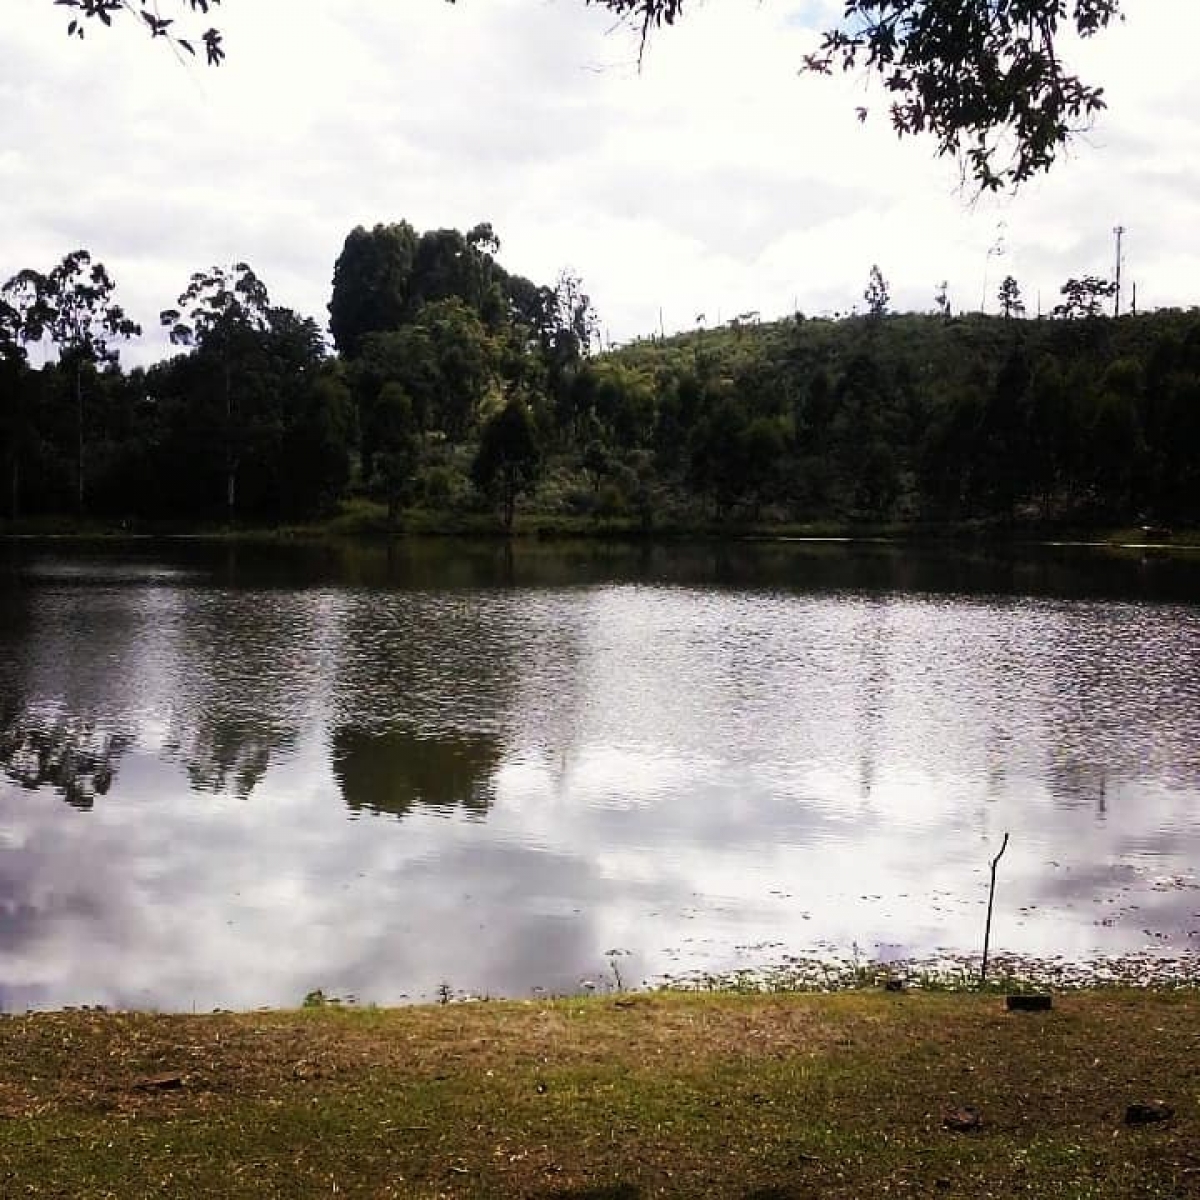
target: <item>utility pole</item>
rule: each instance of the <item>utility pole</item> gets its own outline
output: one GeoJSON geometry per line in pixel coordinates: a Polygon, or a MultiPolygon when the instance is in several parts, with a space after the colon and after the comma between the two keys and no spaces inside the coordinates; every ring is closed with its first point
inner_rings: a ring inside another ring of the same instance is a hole
{"type": "Polygon", "coordinates": [[[1114,301],[1114,317],[1120,317],[1121,291],[1122,253],[1122,242],[1123,236],[1126,231],[1124,226],[1118,225],[1113,230],[1116,240],[1115,286],[1114,301]]]}
{"type": "Polygon", "coordinates": [[[1137,284],[1135,280],[1132,286],[1132,315],[1137,316],[1137,284]]]}

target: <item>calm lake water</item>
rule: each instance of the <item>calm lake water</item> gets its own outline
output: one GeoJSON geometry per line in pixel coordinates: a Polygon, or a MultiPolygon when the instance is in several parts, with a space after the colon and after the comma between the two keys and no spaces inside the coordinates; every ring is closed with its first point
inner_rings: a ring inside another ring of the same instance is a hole
{"type": "Polygon", "coordinates": [[[664,974],[772,965],[792,956],[857,953],[885,959],[979,952],[989,861],[1006,829],[1013,837],[1000,869],[993,945],[1007,951],[1082,961],[1135,952],[1180,958],[1200,944],[1200,560],[1060,547],[1013,557],[813,544],[636,546],[445,544],[382,547],[14,542],[0,544],[0,1009],[86,1004],[183,1010],[298,1003],[311,990],[383,1003],[436,997],[439,987],[494,996],[656,982],[664,974]]]}

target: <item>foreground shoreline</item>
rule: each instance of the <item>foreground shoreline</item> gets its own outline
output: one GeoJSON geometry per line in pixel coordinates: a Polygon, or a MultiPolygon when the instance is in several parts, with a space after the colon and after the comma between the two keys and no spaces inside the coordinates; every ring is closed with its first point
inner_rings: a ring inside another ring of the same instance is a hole
{"type": "Polygon", "coordinates": [[[383,1010],[321,1006],[302,1010],[184,1016],[74,1011],[0,1017],[0,1195],[126,1197],[519,1196],[627,1200],[653,1196],[727,1196],[757,1200],[792,1196],[999,1195],[1138,1197],[1190,1195],[1200,1180],[1200,1099],[1193,1068],[1200,1037],[1200,993],[1166,988],[1081,990],[1056,995],[1050,1013],[1009,1013],[1000,994],[862,990],[827,994],[642,993],[383,1010]],[[1171,1118],[1143,1126],[1125,1124],[1129,1104],[1167,1104],[1171,1118]],[[979,1129],[957,1132],[946,1121],[967,1108],[979,1112],[979,1129]]]}

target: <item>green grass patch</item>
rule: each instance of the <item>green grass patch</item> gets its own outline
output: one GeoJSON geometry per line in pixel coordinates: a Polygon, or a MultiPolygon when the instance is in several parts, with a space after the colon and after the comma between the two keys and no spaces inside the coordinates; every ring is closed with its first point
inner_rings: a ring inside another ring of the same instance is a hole
{"type": "Polygon", "coordinates": [[[1195,1052],[1200,1039],[1200,1007],[1195,993],[1105,992],[1060,995],[1049,1013],[1009,1014],[997,995],[845,993],[836,995],[636,995],[379,1011],[322,1007],[297,1012],[195,1017],[84,1013],[41,1014],[0,1019],[0,1195],[95,1197],[531,1197],[624,1200],[655,1196],[793,1197],[968,1196],[1172,1197],[1195,1194],[1200,1178],[1195,1052]],[[1126,1104],[1157,1098],[1174,1107],[1172,1120],[1136,1129],[1123,1123],[1126,1104]],[[979,1109],[981,1129],[955,1134],[942,1121],[947,1110],[967,1105],[979,1109]],[[153,1079],[179,1082],[171,1088],[138,1087],[153,1079]]]}

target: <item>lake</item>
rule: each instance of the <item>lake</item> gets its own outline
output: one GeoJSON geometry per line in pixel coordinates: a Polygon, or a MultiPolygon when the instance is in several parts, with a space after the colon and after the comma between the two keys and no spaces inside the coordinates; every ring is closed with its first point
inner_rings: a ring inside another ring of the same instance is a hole
{"type": "Polygon", "coordinates": [[[310,991],[384,1004],[462,994],[515,996],[656,983],[667,976],[771,967],[798,956],[891,960],[979,954],[990,859],[1012,834],[999,868],[993,946],[1005,952],[1093,965],[1123,954],[1190,962],[1200,931],[1200,557],[1048,546],[1012,554],[799,542],[721,545],[421,542],[393,546],[165,541],[101,543],[11,540],[0,544],[0,1010],[86,1004],[185,1011],[299,1004],[310,991]]]}

